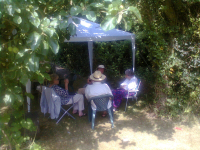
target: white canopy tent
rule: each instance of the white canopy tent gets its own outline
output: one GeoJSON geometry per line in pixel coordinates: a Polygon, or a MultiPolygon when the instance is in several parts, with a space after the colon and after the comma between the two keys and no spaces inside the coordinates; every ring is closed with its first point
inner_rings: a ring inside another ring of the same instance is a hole
{"type": "MultiPolygon", "coordinates": [[[[90,72],[92,75],[93,69],[92,71],[93,65],[93,42],[103,42],[108,41],[127,40],[131,40],[132,44],[132,52],[133,70],[136,70],[134,69],[135,65],[135,35],[131,33],[120,30],[114,29],[108,31],[104,31],[100,26],[100,24],[95,23],[81,18],[73,17],[74,18],[76,18],[80,20],[80,24],[75,24],[76,26],[76,36],[71,36],[69,41],[66,38],[64,42],[88,42],[89,64],[90,62],[90,72]]],[[[31,83],[29,79],[26,86],[26,91],[30,93],[31,91],[31,83]]],[[[28,97],[27,96],[28,112],[30,112],[30,98],[28,97]]],[[[72,16],[71,18],[70,16],[68,23],[72,22],[72,16]]]]}
{"type": "MultiPolygon", "coordinates": [[[[127,40],[131,40],[132,44],[132,51],[133,57],[132,55],[133,65],[133,69],[134,71],[135,63],[135,35],[131,33],[120,30],[114,29],[108,31],[104,31],[100,26],[100,24],[95,23],[81,18],[73,17],[74,18],[76,18],[80,20],[80,24],[75,24],[76,26],[76,36],[71,36],[69,41],[66,38],[64,42],[88,42],[88,48],[90,67],[90,71],[92,75],[93,61],[93,42],[102,42],[108,41],[127,40]]],[[[70,16],[68,23],[72,22],[72,16],[71,18],[70,16]]]]}

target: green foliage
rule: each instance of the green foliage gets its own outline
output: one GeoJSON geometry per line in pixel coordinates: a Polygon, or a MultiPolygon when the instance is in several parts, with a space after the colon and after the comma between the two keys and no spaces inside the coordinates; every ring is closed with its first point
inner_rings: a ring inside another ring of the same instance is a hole
{"type": "MultiPolygon", "coordinates": [[[[45,72],[50,69],[49,62],[52,58],[53,55],[58,53],[61,45],[65,39],[69,39],[70,35],[76,35],[76,25],[80,22],[76,19],[71,19],[71,15],[77,15],[85,17],[90,20],[96,21],[97,16],[101,19],[105,30],[109,30],[115,27],[116,24],[121,22],[122,18],[122,14],[131,15],[132,9],[128,10],[127,8],[123,7],[121,1],[117,0],[111,1],[88,1],[82,0],[78,1],[58,0],[49,1],[43,0],[36,1],[32,0],[0,0],[0,52],[0,77],[1,75],[0,83],[1,93],[0,98],[4,101],[1,101],[1,131],[2,136],[11,149],[13,148],[20,149],[23,143],[30,139],[22,136],[21,130],[25,128],[31,130],[34,128],[33,123],[29,120],[24,120],[25,108],[23,104],[26,96],[33,98],[33,96],[29,93],[25,93],[24,88],[28,80],[36,80],[43,84],[44,79],[50,79],[48,74],[45,72]],[[12,124],[8,124],[11,120],[12,124]],[[108,20],[109,17],[112,21],[108,20]]],[[[36,146],[39,149],[38,145],[31,145],[29,149],[35,149],[36,146]]],[[[70,62],[70,57],[67,57],[67,61],[70,62]]],[[[139,16],[135,7],[134,11],[139,16]]],[[[78,59],[76,58],[71,60],[71,62],[78,59]]],[[[80,65],[85,63],[76,63],[80,65]]]]}
{"type": "MultiPolygon", "coordinates": [[[[136,31],[137,39],[136,43],[141,57],[143,59],[139,64],[140,66],[149,68],[153,74],[148,82],[152,84],[150,87],[160,90],[154,92],[154,100],[156,108],[154,109],[161,115],[175,117],[185,112],[188,112],[197,114],[199,111],[199,94],[198,90],[199,82],[199,38],[199,11],[197,8],[200,4],[199,2],[189,1],[186,3],[178,0],[176,1],[165,1],[161,0],[155,1],[148,1],[144,0],[139,2],[144,24],[139,26],[139,30],[132,29],[136,31]],[[192,99],[191,95],[195,95],[192,99]]],[[[140,74],[144,77],[147,76],[140,74]]]]}
{"type": "Polygon", "coordinates": [[[111,87],[114,88],[119,87],[120,78],[123,76],[124,76],[124,71],[129,68],[132,68],[132,53],[131,42],[129,41],[118,41],[116,42],[104,42],[95,44],[94,49],[94,70],[100,64],[104,64],[106,67],[106,74],[111,87]]]}
{"type": "MultiPolygon", "coordinates": [[[[119,41],[115,42],[100,42],[94,43],[93,62],[93,70],[97,70],[96,69],[99,64],[104,64],[106,68],[106,72],[105,72],[107,77],[110,82],[110,86],[114,87],[118,87],[119,85],[118,80],[124,75],[124,71],[127,69],[132,67],[132,57],[131,42],[129,41],[119,41]]],[[[60,66],[65,66],[76,73],[84,76],[88,76],[90,71],[89,70],[89,63],[88,48],[87,43],[83,43],[75,44],[72,43],[68,44],[69,43],[61,45],[63,50],[58,53],[59,54],[54,57],[54,59],[56,63],[62,65],[60,66]]]]}

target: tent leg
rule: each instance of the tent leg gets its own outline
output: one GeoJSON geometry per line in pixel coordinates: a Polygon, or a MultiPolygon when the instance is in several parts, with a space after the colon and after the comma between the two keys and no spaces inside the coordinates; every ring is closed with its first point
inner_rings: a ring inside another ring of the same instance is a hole
{"type": "Polygon", "coordinates": [[[88,50],[89,56],[90,70],[91,75],[93,71],[93,41],[89,41],[88,44],[88,50]]]}
{"type": "MultiPolygon", "coordinates": [[[[31,82],[29,78],[28,81],[26,85],[26,91],[27,93],[31,93],[31,82]]],[[[30,97],[27,96],[27,104],[28,112],[30,112],[30,97]]]]}

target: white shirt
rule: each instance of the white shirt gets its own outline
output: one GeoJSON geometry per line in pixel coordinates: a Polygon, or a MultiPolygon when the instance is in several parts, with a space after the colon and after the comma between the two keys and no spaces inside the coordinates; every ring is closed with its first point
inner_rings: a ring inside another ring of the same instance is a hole
{"type": "Polygon", "coordinates": [[[93,84],[89,85],[88,84],[85,90],[85,95],[87,99],[89,99],[93,97],[107,94],[112,95],[112,92],[108,85],[104,83],[98,82],[94,82],[93,84]]]}
{"type": "Polygon", "coordinates": [[[123,86],[125,85],[124,89],[127,90],[135,90],[137,86],[137,79],[134,75],[131,79],[125,79],[125,81],[120,85],[123,86]]]}
{"type": "MultiPolygon", "coordinates": [[[[99,82],[94,82],[93,84],[89,85],[88,84],[85,90],[85,96],[88,100],[89,99],[96,96],[104,95],[109,94],[109,95],[113,95],[111,90],[107,84],[99,82]]],[[[92,102],[94,101],[91,101],[92,109],[95,110],[96,110],[96,105],[92,102]]],[[[107,107],[110,108],[111,106],[111,102],[110,100],[107,107]]]]}

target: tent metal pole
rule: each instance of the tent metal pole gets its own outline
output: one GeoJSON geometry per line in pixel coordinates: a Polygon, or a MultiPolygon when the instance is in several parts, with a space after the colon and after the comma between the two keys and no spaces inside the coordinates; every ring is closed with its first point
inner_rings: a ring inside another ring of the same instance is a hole
{"type": "Polygon", "coordinates": [[[135,71],[135,36],[133,35],[131,36],[132,48],[132,54],[133,56],[132,55],[133,63],[133,71],[135,71]]]}
{"type": "Polygon", "coordinates": [[[88,50],[89,56],[90,70],[91,75],[93,71],[93,41],[88,41],[88,50]]]}
{"type": "MultiPolygon", "coordinates": [[[[31,82],[29,78],[28,81],[26,85],[26,91],[27,93],[31,93],[31,82]]],[[[27,104],[28,112],[30,112],[30,97],[27,96],[27,104]]]]}

